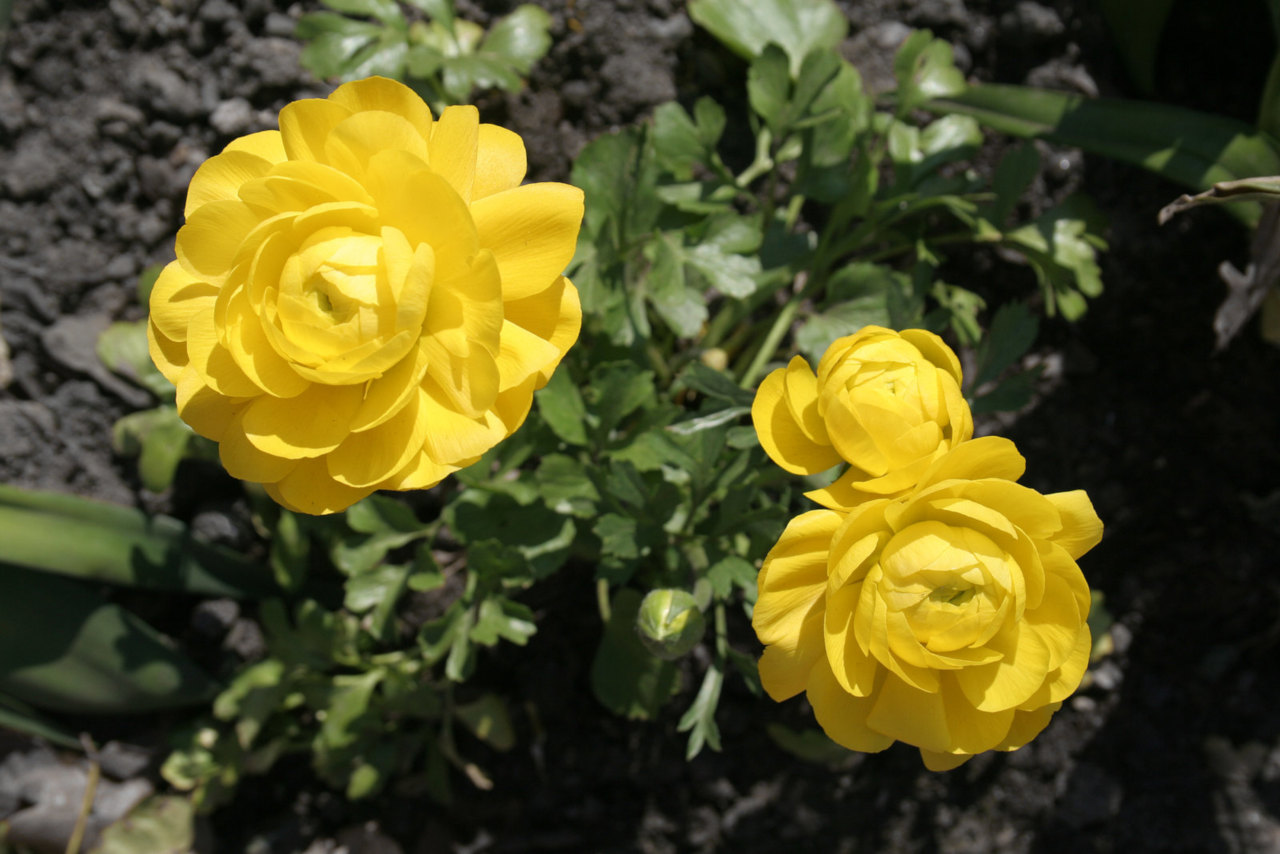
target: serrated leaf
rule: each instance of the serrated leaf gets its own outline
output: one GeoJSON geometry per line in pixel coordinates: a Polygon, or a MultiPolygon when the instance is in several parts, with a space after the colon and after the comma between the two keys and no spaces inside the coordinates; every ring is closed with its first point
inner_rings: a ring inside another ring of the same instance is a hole
{"type": "Polygon", "coordinates": [[[796,348],[801,351],[812,364],[816,365],[830,345],[839,338],[853,334],[865,326],[874,325],[886,326],[890,324],[889,297],[886,292],[858,297],[832,306],[819,315],[811,317],[797,330],[795,337],[796,348]]]}
{"type": "Polygon", "coordinates": [[[949,43],[933,37],[929,30],[920,30],[912,33],[900,47],[894,59],[894,72],[898,85],[896,93],[898,104],[896,114],[901,116],[930,100],[950,96],[963,91],[965,87],[964,77],[954,65],[953,52],[949,43]]]}
{"type": "Polygon", "coordinates": [[[102,831],[98,844],[93,850],[94,854],[139,854],[144,851],[153,854],[190,854],[196,841],[195,821],[197,813],[190,798],[168,795],[155,795],[141,802],[124,817],[109,825],[102,831]]]}
{"type": "Polygon", "coordinates": [[[715,244],[702,243],[685,254],[685,261],[705,277],[710,284],[723,294],[740,299],[747,297],[754,293],[758,286],[757,278],[763,269],[758,257],[727,253],[715,244]]]}
{"type": "Polygon", "coordinates": [[[769,44],[752,63],[749,69],[747,87],[749,101],[752,108],[775,134],[789,116],[791,82],[787,57],[783,50],[774,44],[769,44]]]}
{"type": "Polygon", "coordinates": [[[544,577],[559,568],[567,558],[576,530],[573,519],[559,514],[540,502],[522,504],[509,495],[469,489],[457,498],[446,511],[445,517],[457,537],[469,547],[469,560],[476,562],[489,553],[470,548],[485,542],[501,542],[504,551],[512,551],[519,559],[519,566],[507,568],[507,558],[501,558],[502,568],[492,570],[502,575],[521,572],[526,565],[537,577],[544,577]]]}
{"type": "Polygon", "coordinates": [[[707,569],[705,576],[717,598],[722,599],[728,598],[736,586],[745,589],[755,586],[757,582],[758,571],[752,563],[741,557],[734,555],[730,555],[718,561],[707,569]]]}
{"type": "Polygon", "coordinates": [[[680,374],[680,382],[685,386],[713,399],[721,400],[736,406],[750,406],[754,400],[754,393],[750,390],[740,388],[728,374],[716,370],[698,361],[694,361],[680,374]]]}
{"type": "Polygon", "coordinates": [[[622,419],[639,409],[649,406],[655,398],[654,372],[642,370],[631,362],[616,361],[599,364],[592,370],[587,388],[590,399],[590,408],[597,418],[597,430],[606,435],[618,426],[622,419]]]}
{"type": "Polygon", "coordinates": [[[571,445],[584,446],[588,444],[585,405],[581,394],[566,368],[562,368],[554,373],[546,385],[534,395],[540,415],[558,438],[571,445]]]}
{"type": "Polygon", "coordinates": [[[657,313],[676,334],[690,339],[698,334],[707,318],[708,312],[702,296],[686,284],[683,251],[673,238],[665,236],[650,244],[653,250],[652,265],[648,276],[650,299],[657,313]]]}
{"type": "Polygon", "coordinates": [[[405,28],[405,20],[403,14],[395,0],[321,0],[325,5],[339,12],[347,14],[362,15],[374,18],[389,26],[405,28]]]}
{"type": "Polygon", "coordinates": [[[375,494],[351,506],[345,513],[346,522],[352,530],[365,534],[390,533],[421,534],[424,527],[406,504],[388,496],[375,494]]]}
{"type": "Polygon", "coordinates": [[[497,644],[501,638],[523,647],[536,632],[536,626],[533,620],[533,613],[525,606],[504,597],[490,597],[482,602],[478,610],[476,620],[470,631],[471,639],[485,646],[491,647],[497,644]]]}
{"type": "Polygon", "coordinates": [[[996,197],[987,207],[987,218],[998,227],[1002,227],[1013,211],[1023,194],[1031,184],[1040,168],[1040,154],[1033,144],[1021,143],[1013,146],[1005,153],[997,167],[992,180],[992,189],[996,197]]]}

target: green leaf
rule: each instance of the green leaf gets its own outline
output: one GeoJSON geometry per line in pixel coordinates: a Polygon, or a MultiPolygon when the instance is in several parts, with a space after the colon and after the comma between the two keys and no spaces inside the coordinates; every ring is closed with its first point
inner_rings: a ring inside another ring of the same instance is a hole
{"type": "Polygon", "coordinates": [[[975,415],[999,412],[1015,412],[1025,407],[1032,399],[1035,389],[1035,384],[1039,370],[1016,373],[1001,381],[996,387],[974,399],[971,403],[971,410],[975,415]]]}
{"type": "Polygon", "coordinates": [[[525,3],[519,6],[511,13],[499,19],[491,28],[481,43],[479,51],[501,57],[511,64],[520,75],[528,75],[533,65],[546,54],[551,45],[549,30],[551,18],[547,12],[537,6],[525,3]]]}
{"type": "Polygon", "coordinates": [[[347,524],[355,531],[366,534],[397,533],[420,535],[424,533],[424,527],[405,503],[387,496],[375,494],[353,505],[345,513],[347,524]]]}
{"type": "Polygon", "coordinates": [[[678,724],[678,732],[689,732],[686,754],[686,759],[691,760],[698,755],[704,744],[717,752],[721,750],[720,735],[715,719],[715,714],[724,680],[723,671],[714,663],[706,672],[703,682],[693,702],[678,724]]]}
{"type": "Polygon", "coordinates": [[[156,631],[120,607],[108,602],[75,581],[0,564],[0,690],[32,705],[54,711],[82,714],[137,714],[191,705],[209,700],[218,691],[215,683],[156,631]]]}
{"type": "Polygon", "coordinates": [[[339,12],[355,15],[362,15],[375,18],[390,27],[398,27],[402,29],[406,27],[404,16],[396,0],[322,0],[324,4],[339,12]]]}
{"type": "Polygon", "coordinates": [[[598,434],[607,435],[619,426],[620,422],[636,410],[650,406],[655,399],[654,372],[641,370],[634,363],[622,361],[599,363],[593,369],[586,387],[591,410],[596,416],[598,434]]]}
{"type": "Polygon", "coordinates": [[[536,577],[545,577],[563,565],[577,530],[572,518],[558,514],[541,502],[523,504],[506,494],[467,489],[445,510],[445,519],[461,542],[471,545],[487,540],[500,540],[505,547],[514,550],[527,564],[536,577]]]}
{"type": "Polygon", "coordinates": [[[1040,156],[1034,145],[1020,142],[1006,151],[997,167],[992,180],[992,189],[996,197],[986,208],[986,217],[998,227],[1002,227],[1012,213],[1023,194],[1031,184],[1040,169],[1040,156]]]}
{"type": "Polygon", "coordinates": [[[359,740],[361,730],[374,722],[368,714],[371,699],[383,675],[381,670],[372,670],[363,674],[334,676],[319,732],[316,737],[316,744],[329,751],[338,751],[352,746],[359,740]]]}
{"type": "Polygon", "coordinates": [[[172,400],[175,388],[159,371],[151,360],[146,330],[147,320],[134,322],[118,322],[112,324],[100,334],[96,348],[99,359],[112,371],[122,375],[155,394],[158,398],[172,400]]]}
{"type": "Polygon", "coordinates": [[[754,400],[754,391],[740,388],[728,374],[711,368],[699,361],[692,361],[679,376],[679,382],[684,386],[700,393],[709,398],[726,402],[732,405],[749,407],[754,400]]]}
{"type": "Polygon", "coordinates": [[[769,44],[752,63],[749,69],[747,88],[749,100],[752,108],[775,134],[789,116],[791,82],[786,54],[776,44],[769,44]]]}
{"type": "Polygon", "coordinates": [[[1004,371],[1020,359],[1034,343],[1038,332],[1038,319],[1023,302],[1005,302],[996,312],[989,329],[978,349],[977,358],[977,369],[971,383],[971,389],[976,389],[994,380],[1004,371]]]}
{"type": "Polygon", "coordinates": [[[500,639],[505,639],[519,646],[524,646],[536,632],[532,611],[526,606],[501,596],[486,598],[478,609],[475,623],[470,631],[471,639],[485,646],[491,647],[497,644],[500,639]]]}
{"type": "Polygon", "coordinates": [[[1146,95],[1154,94],[1156,64],[1161,35],[1175,0],[1099,0],[1098,6],[1111,33],[1116,47],[1123,59],[1130,75],[1139,91],[1146,95]]]}
{"type": "Polygon", "coordinates": [[[20,489],[0,483],[0,543],[4,544],[0,560],[27,568],[115,584],[237,598],[261,597],[277,591],[269,570],[230,551],[193,539],[180,521],[164,516],[150,516],[138,510],[63,494],[20,489]]]}
{"type": "Polygon", "coordinates": [[[652,231],[662,206],[654,194],[657,172],[651,137],[641,125],[615,133],[602,135],[585,146],[575,161],[571,174],[571,183],[581,188],[585,195],[584,234],[593,238],[600,234],[606,223],[612,223],[617,232],[610,237],[614,246],[622,246],[652,231]]]}
{"type": "Polygon", "coordinates": [[[451,30],[456,16],[454,0],[405,0],[425,13],[434,21],[436,21],[446,28],[451,30]]]}
{"type": "Polygon", "coordinates": [[[651,268],[648,275],[650,300],[658,314],[677,335],[686,338],[692,338],[699,333],[708,316],[706,305],[701,295],[686,284],[683,252],[675,238],[665,235],[649,245],[652,249],[651,268]]]}
{"type": "Polygon", "coordinates": [[[758,286],[757,278],[763,270],[759,257],[727,253],[717,245],[710,243],[702,243],[685,253],[684,259],[689,266],[696,270],[717,290],[724,295],[740,299],[746,298],[755,292],[758,286]]]}
{"type": "Polygon", "coordinates": [[[546,505],[558,514],[584,518],[595,518],[600,495],[588,476],[582,463],[576,459],[560,454],[552,454],[542,458],[535,475],[538,491],[546,505]]]}
{"type": "Polygon", "coordinates": [[[593,691],[602,704],[616,714],[631,719],[651,719],[678,689],[678,671],[675,666],[652,655],[645,649],[636,632],[635,625],[642,597],[638,591],[625,588],[617,591],[611,600],[611,614],[592,664],[591,677],[593,691]]]}
{"type": "Polygon", "coordinates": [[[672,101],[658,106],[653,113],[654,127],[653,135],[655,154],[662,167],[683,180],[688,180],[692,174],[694,166],[704,162],[708,147],[704,143],[693,120],[679,103],[672,101]]]}
{"type": "Polygon", "coordinates": [[[568,370],[564,367],[554,372],[549,382],[535,395],[540,415],[559,439],[571,445],[584,446],[588,444],[586,429],[586,409],[581,395],[568,370]]]}
{"type": "MultiPolygon", "coordinates": [[[[1000,132],[1022,137],[1039,137],[1131,163],[1199,191],[1221,182],[1280,173],[1280,154],[1264,132],[1236,120],[1169,105],[1114,99],[1087,99],[1082,96],[1018,86],[980,85],[922,105],[932,112],[963,113],[1000,132]]],[[[1230,210],[1246,224],[1254,225],[1261,213],[1257,205],[1245,204],[1230,210]]]]}
{"type": "Polygon", "coordinates": [[[889,325],[891,320],[888,305],[888,295],[884,292],[877,294],[871,294],[836,304],[825,310],[822,314],[810,317],[796,332],[795,345],[813,365],[817,364],[828,347],[839,338],[853,334],[867,325],[889,325]]]}
{"type": "Polygon", "coordinates": [[[261,730],[271,716],[279,710],[284,699],[293,687],[285,678],[286,667],[280,659],[270,658],[250,665],[238,673],[227,688],[217,696],[212,706],[213,715],[221,721],[235,721],[235,731],[238,744],[245,749],[251,748],[261,730]]]}
{"type": "Polygon", "coordinates": [[[894,73],[898,83],[896,115],[903,116],[930,100],[950,96],[965,91],[964,75],[955,67],[951,45],[933,36],[929,30],[920,30],[912,33],[900,47],[894,59],[894,73]]]}
{"type": "Polygon", "coordinates": [[[144,851],[156,854],[189,854],[193,849],[196,838],[195,824],[196,816],[194,805],[189,798],[169,795],[154,795],[141,802],[125,816],[104,829],[97,845],[93,850],[95,854],[139,854],[144,851]]]}
{"type": "Polygon", "coordinates": [[[45,718],[28,705],[12,697],[0,693],[0,728],[6,729],[45,740],[57,746],[70,750],[82,750],[81,742],[70,732],[45,718]]]}
{"type": "Polygon", "coordinates": [[[730,555],[718,561],[707,569],[705,576],[710,583],[717,598],[727,599],[735,588],[748,589],[755,587],[757,583],[758,571],[752,563],[741,557],[730,555]]]}
{"type": "Polygon", "coordinates": [[[733,51],[744,58],[751,60],[761,55],[771,42],[780,45],[788,57],[792,74],[797,74],[805,56],[815,49],[835,47],[845,38],[848,25],[843,13],[831,0],[755,0],[749,4],[737,0],[693,0],[688,9],[690,17],[733,51]]]}
{"type": "Polygon", "coordinates": [[[154,420],[141,441],[141,451],[138,464],[140,477],[144,487],[153,492],[161,492],[171,486],[178,466],[185,457],[189,444],[195,435],[188,425],[177,416],[176,408],[163,407],[152,411],[163,413],[163,417],[154,420]]]}
{"type": "Polygon", "coordinates": [[[454,706],[454,715],[478,738],[496,750],[503,752],[511,750],[516,745],[516,737],[506,702],[496,694],[487,693],[471,702],[454,706]]]}
{"type": "Polygon", "coordinates": [[[1077,319],[1084,311],[1084,296],[1097,296],[1103,290],[1096,253],[1106,245],[1096,234],[1100,229],[1100,214],[1082,197],[1071,197],[1043,214],[1032,223],[1005,234],[1003,244],[1022,253],[1032,265],[1046,297],[1046,309],[1050,315],[1060,312],[1068,320],[1077,319]]]}
{"type": "Polygon", "coordinates": [[[304,31],[310,31],[306,26],[315,16],[305,16],[299,21],[298,38],[310,38],[300,53],[299,62],[319,79],[326,79],[342,76],[352,59],[362,50],[367,48],[375,42],[380,34],[376,25],[365,24],[334,16],[364,29],[355,32],[321,31],[310,37],[302,35],[304,31]]]}

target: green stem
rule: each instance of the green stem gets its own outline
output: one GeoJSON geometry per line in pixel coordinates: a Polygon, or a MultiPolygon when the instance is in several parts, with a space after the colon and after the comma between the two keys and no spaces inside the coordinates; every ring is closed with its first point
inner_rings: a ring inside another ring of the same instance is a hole
{"type": "Polygon", "coordinates": [[[746,389],[753,387],[759,375],[770,360],[788,329],[799,307],[802,294],[796,294],[779,311],[769,331],[739,382],[739,387],[746,389]]]}

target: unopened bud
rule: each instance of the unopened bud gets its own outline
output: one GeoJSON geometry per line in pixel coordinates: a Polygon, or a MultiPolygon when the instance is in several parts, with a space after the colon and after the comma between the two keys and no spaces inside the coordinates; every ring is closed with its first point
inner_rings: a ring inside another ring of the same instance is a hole
{"type": "Polygon", "coordinates": [[[705,620],[692,595],[687,591],[676,589],[660,589],[649,592],[642,602],[637,617],[637,630],[643,643],[652,654],[665,660],[673,660],[686,654],[696,646],[702,637],[705,627],[705,620]]]}

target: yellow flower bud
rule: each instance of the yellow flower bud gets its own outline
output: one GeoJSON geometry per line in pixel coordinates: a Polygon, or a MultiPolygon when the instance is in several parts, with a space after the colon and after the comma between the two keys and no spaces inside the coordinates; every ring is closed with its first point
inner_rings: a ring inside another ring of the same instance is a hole
{"type": "Polygon", "coordinates": [[[973,435],[973,421],[961,390],[962,376],[958,358],[936,334],[914,328],[900,333],[871,325],[832,344],[821,359],[816,375],[802,357],[794,357],[787,368],[774,371],[760,384],[751,415],[762,447],[775,462],[794,474],[814,474],[846,462],[850,468],[831,486],[808,494],[812,499],[832,509],[852,506],[863,500],[896,495],[911,487],[934,460],[973,435]]]}

